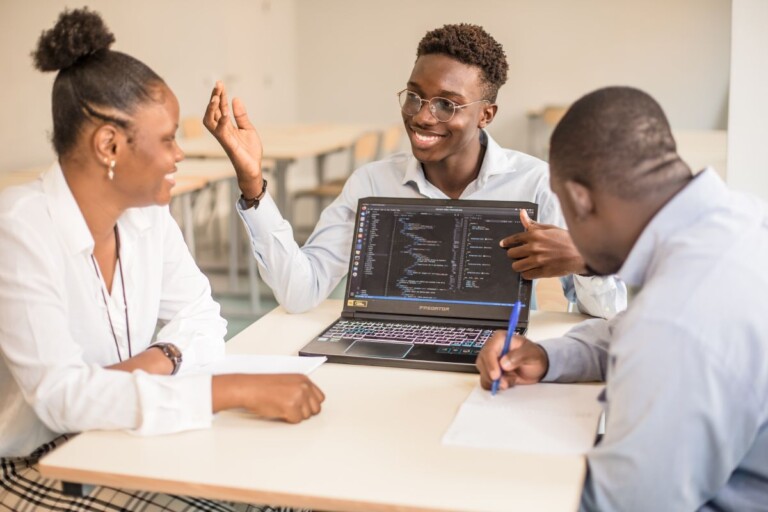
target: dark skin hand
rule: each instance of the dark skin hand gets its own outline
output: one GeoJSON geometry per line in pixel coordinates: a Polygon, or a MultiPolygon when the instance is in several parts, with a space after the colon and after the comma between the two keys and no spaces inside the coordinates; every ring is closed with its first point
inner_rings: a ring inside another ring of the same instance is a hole
{"type": "Polygon", "coordinates": [[[325,395],[306,375],[297,374],[257,375],[232,374],[228,375],[217,375],[212,378],[212,390],[213,412],[229,409],[243,408],[262,418],[281,420],[290,423],[298,423],[320,412],[322,403],[325,399],[325,395]]]}
{"type": "Polygon", "coordinates": [[[520,219],[527,231],[504,238],[499,245],[504,248],[508,248],[507,256],[513,260],[512,268],[526,279],[533,279],[566,276],[572,274],[585,274],[587,270],[584,260],[573,243],[568,231],[553,225],[543,224],[531,220],[524,209],[520,210],[520,219]]]}
{"type": "Polygon", "coordinates": [[[491,389],[493,381],[501,377],[499,389],[504,390],[519,384],[533,384],[539,382],[548,371],[548,356],[542,347],[523,336],[515,335],[512,339],[509,352],[502,358],[501,355],[507,331],[496,331],[486,343],[477,358],[476,365],[480,373],[482,387],[487,390],[491,389]]]}
{"type": "MultiPolygon", "coordinates": [[[[237,374],[212,376],[212,406],[213,412],[229,409],[246,409],[261,418],[281,420],[290,423],[298,423],[319,413],[325,396],[322,392],[306,375],[297,374],[253,375],[237,374]]],[[[106,367],[109,369],[130,372],[140,369],[151,374],[170,375],[173,369],[171,362],[160,349],[149,349],[125,361],[106,367]]]]}
{"type": "Polygon", "coordinates": [[[223,82],[217,81],[211,95],[210,100],[203,118],[204,125],[222,146],[233,164],[237,174],[239,186],[245,198],[256,198],[261,194],[263,186],[263,178],[261,170],[261,164],[263,151],[260,138],[254,126],[249,119],[245,106],[238,98],[233,99],[231,109],[223,82]]]}

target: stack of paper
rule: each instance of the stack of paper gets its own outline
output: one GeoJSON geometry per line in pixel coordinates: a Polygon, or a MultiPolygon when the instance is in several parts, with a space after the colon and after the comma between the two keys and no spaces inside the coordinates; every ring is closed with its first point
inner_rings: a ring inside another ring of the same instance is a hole
{"type": "Polygon", "coordinates": [[[327,357],[310,357],[263,355],[228,355],[222,360],[199,367],[197,371],[214,375],[239,373],[244,374],[284,374],[288,373],[309,374],[325,362],[327,357]]]}

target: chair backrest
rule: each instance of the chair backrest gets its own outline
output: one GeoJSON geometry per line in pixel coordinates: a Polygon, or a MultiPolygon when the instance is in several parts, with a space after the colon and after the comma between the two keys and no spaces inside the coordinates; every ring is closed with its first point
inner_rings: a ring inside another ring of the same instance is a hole
{"type": "Polygon", "coordinates": [[[366,132],[357,139],[352,149],[351,153],[350,172],[365,164],[376,160],[378,156],[378,150],[381,133],[376,131],[366,132]]]}
{"type": "Polygon", "coordinates": [[[403,129],[401,123],[397,123],[386,129],[382,135],[378,158],[383,158],[398,152],[400,148],[402,140],[402,133],[403,129]]]}
{"type": "Polygon", "coordinates": [[[568,107],[559,105],[549,105],[543,108],[541,113],[541,117],[545,125],[551,128],[554,128],[567,111],[568,107]]]}
{"type": "Polygon", "coordinates": [[[203,125],[201,119],[197,117],[186,117],[181,120],[180,126],[182,137],[186,139],[190,139],[202,137],[204,133],[203,125]]]}

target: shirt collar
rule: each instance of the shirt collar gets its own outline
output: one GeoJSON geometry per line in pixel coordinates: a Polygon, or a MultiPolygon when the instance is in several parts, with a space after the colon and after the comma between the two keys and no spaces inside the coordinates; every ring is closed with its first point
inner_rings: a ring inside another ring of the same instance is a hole
{"type": "Polygon", "coordinates": [[[704,215],[708,211],[717,208],[724,199],[727,192],[726,186],[712,168],[708,168],[696,175],[692,181],[669,201],[652,219],[643,231],[631,250],[619,273],[620,278],[630,287],[639,288],[644,284],[651,261],[657,246],[704,215]]]}
{"type": "MultiPolygon", "coordinates": [[[[485,130],[481,130],[480,135],[480,143],[486,147],[485,153],[478,176],[474,183],[475,188],[480,188],[484,187],[488,180],[489,176],[514,171],[510,166],[505,165],[506,157],[503,150],[499,145],[485,130]]],[[[403,186],[412,182],[421,193],[429,197],[447,197],[434,186],[428,182],[425,175],[421,164],[412,154],[406,165],[406,169],[402,181],[403,186]]],[[[470,185],[468,189],[474,185],[470,185]]]]}
{"type": "MultiPolygon", "coordinates": [[[[52,221],[57,226],[57,230],[71,254],[77,254],[85,252],[89,254],[93,252],[94,241],[78,205],[66,181],[59,163],[55,162],[42,176],[42,184],[52,221]]],[[[121,238],[121,251],[131,251],[134,241],[140,233],[151,227],[151,222],[144,208],[130,208],[117,220],[121,238]]]]}
{"type": "Polygon", "coordinates": [[[42,185],[52,221],[58,227],[57,231],[62,238],[71,254],[77,254],[85,251],[92,252],[94,244],[92,236],[76,201],[68,185],[58,162],[55,162],[42,176],[42,185]]]}

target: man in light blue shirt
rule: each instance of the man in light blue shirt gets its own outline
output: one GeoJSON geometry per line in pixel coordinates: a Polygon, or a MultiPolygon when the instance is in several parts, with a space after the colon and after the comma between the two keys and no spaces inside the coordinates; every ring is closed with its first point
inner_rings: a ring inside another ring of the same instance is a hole
{"type": "Polygon", "coordinates": [[[233,126],[224,88],[219,82],[214,90],[203,122],[226,150],[236,170],[243,197],[238,209],[250,236],[252,248],[264,281],[272,288],[279,303],[292,312],[306,311],[323,301],[347,273],[358,199],[372,196],[533,201],[539,204],[540,223],[532,223],[527,232],[506,241],[513,268],[527,278],[563,277],[565,293],[583,311],[596,316],[609,317],[626,307],[626,288],[614,278],[573,276],[589,272],[563,226],[557,201],[549,189],[547,163],[517,151],[502,149],[485,130],[497,113],[496,97],[498,89],[507,79],[507,61],[502,47],[478,25],[448,25],[428,33],[419,44],[415,66],[405,89],[399,93],[404,122],[413,153],[401,154],[364,166],[352,174],[340,195],[323,213],[304,247],[297,246],[290,224],[284,220],[262,183],[260,140],[241,103],[236,98],[231,107],[237,125],[233,126]]]}
{"type": "Polygon", "coordinates": [[[728,190],[711,168],[694,176],[678,155],[664,112],[650,96],[635,89],[614,86],[591,93],[574,104],[553,133],[551,141],[551,185],[559,199],[572,237],[588,265],[600,274],[618,274],[634,294],[628,310],[610,320],[591,320],[580,324],[563,337],[535,343],[516,335],[512,351],[498,362],[503,338],[490,339],[477,361],[484,388],[501,375],[501,388],[543,380],[561,382],[606,380],[604,395],[607,422],[604,437],[587,455],[589,469],[582,498],[582,510],[660,511],[713,510],[768,510],[768,294],[768,207],[757,199],[728,190]]]}

